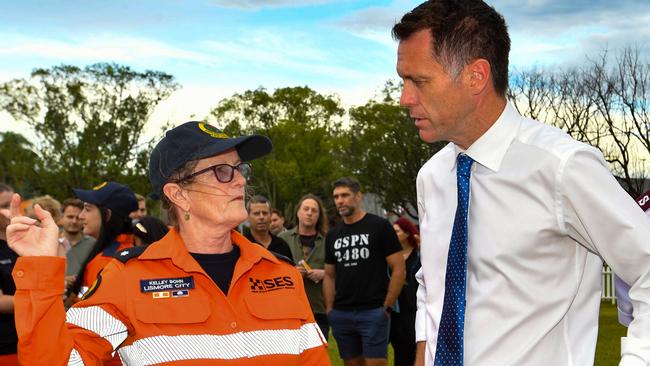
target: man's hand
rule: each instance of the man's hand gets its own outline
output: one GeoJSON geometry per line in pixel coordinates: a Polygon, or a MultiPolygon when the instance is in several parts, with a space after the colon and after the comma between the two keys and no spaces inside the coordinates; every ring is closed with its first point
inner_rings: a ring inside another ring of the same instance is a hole
{"type": "Polygon", "coordinates": [[[38,204],[34,206],[34,213],[37,219],[33,219],[25,216],[20,216],[19,206],[21,201],[19,194],[13,194],[10,208],[11,222],[7,229],[7,240],[9,247],[13,250],[20,256],[57,256],[58,250],[58,239],[59,229],[52,218],[50,213],[42,208],[38,204]]]}
{"type": "Polygon", "coordinates": [[[313,282],[318,283],[323,280],[325,273],[326,272],[322,269],[314,269],[307,271],[307,278],[308,278],[313,281],[313,282]]]}
{"type": "Polygon", "coordinates": [[[424,356],[426,346],[426,342],[422,341],[416,343],[416,357],[415,359],[414,366],[424,366],[425,362],[424,361],[424,356]]]}
{"type": "Polygon", "coordinates": [[[300,273],[303,277],[306,277],[308,272],[307,271],[303,266],[299,265],[295,266],[295,267],[300,273]]]}

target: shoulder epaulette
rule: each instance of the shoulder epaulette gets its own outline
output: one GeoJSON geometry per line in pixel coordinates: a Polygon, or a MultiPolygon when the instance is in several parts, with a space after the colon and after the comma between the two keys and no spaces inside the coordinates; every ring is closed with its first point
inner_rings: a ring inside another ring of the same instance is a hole
{"type": "Polygon", "coordinates": [[[289,258],[283,255],[273,251],[270,251],[276,258],[280,260],[288,263],[293,266],[295,266],[295,264],[292,259],[289,258]]]}
{"type": "Polygon", "coordinates": [[[123,263],[125,263],[129,260],[137,257],[143,253],[146,250],[147,246],[137,246],[118,251],[113,257],[117,259],[123,263]]]}

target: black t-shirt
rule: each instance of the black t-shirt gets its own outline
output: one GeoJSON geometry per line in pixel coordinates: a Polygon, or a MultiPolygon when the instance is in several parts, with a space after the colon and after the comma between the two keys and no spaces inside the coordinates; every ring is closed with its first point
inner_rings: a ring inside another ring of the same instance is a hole
{"type": "MultiPolygon", "coordinates": [[[[284,256],[290,259],[292,259],[291,251],[287,243],[282,239],[270,233],[271,237],[271,242],[267,249],[273,252],[284,256]]],[[[264,246],[256,240],[250,232],[249,232],[245,234],[246,238],[253,243],[254,243],[264,246]]]]}
{"type": "Polygon", "coordinates": [[[303,258],[307,258],[311,253],[311,252],[314,248],[317,235],[315,234],[313,235],[300,235],[299,237],[302,248],[303,254],[303,258]]]}
{"type": "Polygon", "coordinates": [[[389,221],[373,214],[367,213],[362,219],[355,223],[349,225],[342,222],[338,224],[329,231],[326,238],[326,252],[325,263],[336,265],[335,294],[334,308],[341,310],[355,310],[368,309],[382,306],[387,292],[389,280],[386,257],[400,251],[401,247],[395,232],[389,221]]]}
{"type": "MultiPolygon", "coordinates": [[[[9,248],[6,241],[0,239],[0,283],[3,295],[14,295],[16,288],[11,273],[18,257],[16,253],[9,248]]],[[[0,313],[0,355],[13,354],[17,354],[17,336],[14,318],[14,313],[6,314],[0,313]]]]}
{"type": "Polygon", "coordinates": [[[195,260],[201,265],[202,269],[206,272],[222,291],[226,295],[227,295],[234,271],[236,263],[240,256],[240,250],[238,246],[233,246],[233,250],[227,253],[219,254],[208,254],[190,253],[195,260]]]}

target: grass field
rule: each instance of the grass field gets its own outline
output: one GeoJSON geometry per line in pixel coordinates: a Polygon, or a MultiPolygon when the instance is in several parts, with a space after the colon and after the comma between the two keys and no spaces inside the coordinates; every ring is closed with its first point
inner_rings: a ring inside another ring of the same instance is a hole
{"type": "MultiPolygon", "coordinates": [[[[604,301],[601,305],[599,329],[599,333],[594,366],[617,366],[620,359],[620,338],[626,334],[626,328],[620,325],[617,320],[617,313],[616,306],[604,301]]],[[[338,349],[335,341],[330,333],[330,339],[329,353],[332,366],[342,366],[343,362],[338,355],[338,349]]],[[[393,365],[392,354],[392,347],[389,346],[389,365],[393,365]]]]}

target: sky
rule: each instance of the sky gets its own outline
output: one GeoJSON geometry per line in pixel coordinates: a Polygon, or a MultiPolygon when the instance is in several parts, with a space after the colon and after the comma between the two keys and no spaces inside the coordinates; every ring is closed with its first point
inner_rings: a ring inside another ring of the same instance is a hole
{"type": "MultiPolygon", "coordinates": [[[[84,66],[99,62],[114,62],[129,66],[138,71],[157,70],[172,74],[182,87],[157,107],[149,123],[151,131],[166,122],[178,124],[191,119],[202,119],[220,100],[238,92],[263,87],[269,90],[291,86],[308,86],[321,93],[338,95],[345,106],[360,105],[371,99],[388,79],[396,79],[395,67],[397,43],[391,39],[390,29],[401,16],[421,2],[404,0],[123,0],[23,0],[0,2],[0,83],[16,78],[27,78],[33,69],[65,64],[84,66]]],[[[650,5],[647,0],[488,0],[506,19],[512,41],[510,70],[537,67],[555,68],[584,63],[587,57],[596,57],[607,48],[612,53],[626,46],[638,47],[646,59],[650,59],[650,5]]],[[[26,125],[15,121],[5,113],[0,113],[0,131],[19,131],[29,137],[33,136],[26,125]]]]}

